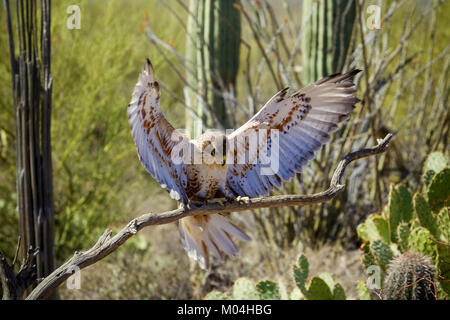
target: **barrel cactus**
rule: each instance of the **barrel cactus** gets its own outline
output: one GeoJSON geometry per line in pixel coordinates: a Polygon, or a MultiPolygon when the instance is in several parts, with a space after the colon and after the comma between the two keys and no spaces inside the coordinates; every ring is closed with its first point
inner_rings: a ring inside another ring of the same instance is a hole
{"type": "Polygon", "coordinates": [[[431,262],[430,258],[408,251],[394,259],[389,266],[384,283],[383,291],[383,299],[390,300],[432,300],[436,299],[435,272],[434,266],[431,262]]]}

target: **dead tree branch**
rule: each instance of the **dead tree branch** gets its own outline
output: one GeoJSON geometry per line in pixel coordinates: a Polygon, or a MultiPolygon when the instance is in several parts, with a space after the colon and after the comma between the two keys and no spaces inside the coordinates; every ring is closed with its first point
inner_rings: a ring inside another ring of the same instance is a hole
{"type": "Polygon", "coordinates": [[[48,297],[50,293],[68,278],[72,273],[75,268],[82,269],[99,261],[114,251],[139,231],[145,227],[152,225],[159,225],[173,222],[188,216],[210,214],[224,212],[238,212],[260,208],[290,206],[302,206],[326,202],[334,198],[343,190],[345,186],[342,182],[346,167],[353,161],[382,153],[387,149],[388,145],[392,138],[392,134],[388,134],[383,140],[380,140],[378,145],[372,148],[364,149],[350,153],[341,160],[334,172],[329,188],[322,192],[310,195],[288,195],[272,196],[250,199],[247,201],[236,201],[224,203],[208,203],[196,206],[182,207],[178,209],[157,214],[153,213],[144,214],[130,222],[113,237],[111,230],[106,230],[93,247],[86,251],[82,252],[76,252],[73,257],[66,262],[47,277],[41,281],[39,285],[31,292],[27,299],[42,299],[48,297]]]}
{"type": "Polygon", "coordinates": [[[8,263],[4,255],[0,250],[0,281],[3,292],[2,300],[12,300],[23,299],[23,297],[25,290],[36,282],[36,274],[37,269],[34,260],[35,256],[38,254],[38,250],[29,249],[25,259],[17,275],[14,272],[14,268],[15,260],[10,266],[8,263]]]}

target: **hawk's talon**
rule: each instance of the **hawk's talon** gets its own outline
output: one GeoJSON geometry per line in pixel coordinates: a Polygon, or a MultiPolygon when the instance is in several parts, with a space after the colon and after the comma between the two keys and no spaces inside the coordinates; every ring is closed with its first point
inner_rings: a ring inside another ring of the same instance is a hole
{"type": "Polygon", "coordinates": [[[250,198],[247,196],[243,196],[245,197],[238,196],[236,199],[237,202],[241,204],[244,203],[244,204],[248,204],[250,202],[250,198]]]}

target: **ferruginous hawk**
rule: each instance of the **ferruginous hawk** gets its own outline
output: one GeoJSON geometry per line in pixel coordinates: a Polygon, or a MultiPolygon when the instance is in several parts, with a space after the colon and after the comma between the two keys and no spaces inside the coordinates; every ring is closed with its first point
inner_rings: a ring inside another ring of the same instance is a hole
{"type": "MultiPolygon", "coordinates": [[[[240,197],[252,198],[267,195],[275,187],[279,188],[283,182],[301,172],[303,167],[330,138],[329,134],[338,128],[338,124],[347,118],[359,99],[354,96],[355,86],[349,79],[361,71],[356,70],[343,74],[338,73],[324,78],[287,97],[288,88],[282,90],[276,94],[244,125],[227,135],[207,132],[195,139],[191,139],[185,134],[175,130],[163,114],[160,107],[160,87],[155,79],[151,62],[147,59],[134,90],[128,109],[129,123],[141,162],[158,183],[169,192],[170,196],[185,205],[193,201],[204,201],[217,198],[225,198],[230,201],[240,197]],[[267,165],[268,154],[276,157],[277,166],[267,165]],[[254,145],[251,141],[258,141],[254,145]]],[[[220,214],[190,216],[180,220],[179,229],[183,244],[190,257],[198,261],[202,268],[207,268],[209,264],[209,253],[222,260],[222,251],[229,256],[237,256],[238,250],[232,240],[231,236],[247,241],[251,239],[224,215],[220,214]]]]}

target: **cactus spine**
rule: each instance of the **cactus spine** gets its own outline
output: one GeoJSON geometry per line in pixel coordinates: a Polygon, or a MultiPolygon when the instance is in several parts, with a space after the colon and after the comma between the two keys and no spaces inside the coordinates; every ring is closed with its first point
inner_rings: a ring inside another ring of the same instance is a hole
{"type": "Polygon", "coordinates": [[[203,102],[206,102],[211,107],[219,124],[225,128],[231,128],[230,117],[225,100],[220,93],[236,87],[236,81],[239,62],[239,54],[241,27],[240,11],[234,6],[238,1],[218,0],[190,0],[189,8],[191,13],[188,19],[188,31],[186,47],[186,58],[195,64],[194,72],[188,72],[187,80],[195,86],[196,94],[190,91],[189,96],[191,107],[195,110],[195,114],[188,109],[186,115],[186,128],[194,135],[200,134],[194,124],[196,116],[201,120],[202,124],[210,127],[214,125],[212,115],[207,112],[203,102]],[[199,95],[204,101],[199,100],[199,95]]]}
{"type": "Polygon", "coordinates": [[[383,293],[383,299],[388,300],[434,300],[436,296],[435,288],[434,284],[435,270],[429,258],[417,254],[413,252],[405,252],[405,253],[394,259],[390,265],[384,282],[383,293]]]}
{"type": "Polygon", "coordinates": [[[305,0],[303,4],[304,42],[302,40],[303,79],[305,83],[311,83],[327,75],[341,71],[344,65],[349,50],[351,37],[356,15],[356,6],[354,0],[347,1],[339,0],[327,0],[319,1],[305,0]]]}

